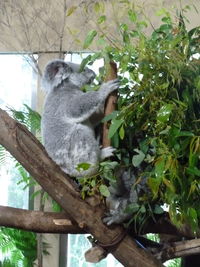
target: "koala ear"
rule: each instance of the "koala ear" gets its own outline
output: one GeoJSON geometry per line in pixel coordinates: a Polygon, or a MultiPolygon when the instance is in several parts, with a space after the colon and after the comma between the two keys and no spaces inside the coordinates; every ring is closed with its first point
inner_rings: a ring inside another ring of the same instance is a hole
{"type": "Polygon", "coordinates": [[[67,79],[70,75],[72,71],[71,67],[65,62],[62,60],[54,60],[47,64],[47,65],[45,69],[42,81],[42,85],[45,91],[46,89],[47,91],[55,88],[59,86],[62,82],[62,81],[67,79]]]}

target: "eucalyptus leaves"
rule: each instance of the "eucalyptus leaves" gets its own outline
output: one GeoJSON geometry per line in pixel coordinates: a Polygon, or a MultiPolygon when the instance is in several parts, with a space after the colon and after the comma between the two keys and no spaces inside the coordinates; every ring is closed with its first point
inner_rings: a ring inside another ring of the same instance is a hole
{"type": "Polygon", "coordinates": [[[184,13],[188,6],[179,13],[179,23],[174,23],[168,11],[163,9],[158,12],[162,17],[162,25],[149,36],[143,33],[149,22],[140,19],[134,9],[130,8],[127,14],[126,22],[122,21],[118,26],[119,36],[117,40],[110,40],[110,36],[106,32],[106,15],[100,14],[97,23],[104,24],[104,32],[91,31],[84,42],[87,48],[94,39],[103,40],[103,48],[101,52],[84,60],[83,64],[90,62],[101,57],[113,60],[118,64],[119,77],[121,81],[120,96],[118,100],[118,110],[104,119],[110,122],[109,136],[112,140],[113,145],[118,149],[117,156],[118,163],[128,168],[133,166],[137,173],[138,183],[145,178],[151,193],[142,199],[142,207],[149,207],[155,204],[156,210],[165,202],[169,207],[169,213],[172,221],[178,225],[189,223],[195,232],[199,224],[200,212],[199,206],[200,198],[200,117],[200,72],[199,55],[200,27],[187,31],[184,21],[184,13]]]}

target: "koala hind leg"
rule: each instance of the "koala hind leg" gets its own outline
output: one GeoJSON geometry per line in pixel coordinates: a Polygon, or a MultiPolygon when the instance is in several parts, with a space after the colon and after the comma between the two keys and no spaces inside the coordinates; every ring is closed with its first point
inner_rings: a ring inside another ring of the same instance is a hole
{"type": "Polygon", "coordinates": [[[101,150],[100,159],[102,160],[106,158],[110,157],[114,155],[113,153],[116,149],[110,146],[102,149],[101,150]]]}

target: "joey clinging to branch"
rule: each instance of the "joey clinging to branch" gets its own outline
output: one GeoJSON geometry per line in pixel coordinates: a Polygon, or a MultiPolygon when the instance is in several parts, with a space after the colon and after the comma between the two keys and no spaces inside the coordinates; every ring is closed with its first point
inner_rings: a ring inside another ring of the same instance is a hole
{"type": "Polygon", "coordinates": [[[44,145],[50,157],[68,174],[73,177],[88,176],[93,175],[98,172],[99,162],[103,159],[112,156],[114,149],[111,147],[100,149],[99,143],[95,135],[94,129],[103,113],[104,102],[110,93],[118,89],[119,83],[117,79],[102,84],[98,91],[84,92],[80,89],[86,84],[90,84],[95,79],[95,73],[87,67],[80,72],[80,65],[60,60],[55,60],[48,63],[45,69],[43,79],[43,86],[47,93],[45,101],[42,119],[42,133],[44,145]],[[89,170],[76,169],[78,165],[86,162],[90,164],[89,170]]]}

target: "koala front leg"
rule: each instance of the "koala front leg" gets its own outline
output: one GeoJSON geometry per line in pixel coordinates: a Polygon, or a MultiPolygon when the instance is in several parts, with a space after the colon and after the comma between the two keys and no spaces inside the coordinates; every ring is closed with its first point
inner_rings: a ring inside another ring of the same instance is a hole
{"type": "Polygon", "coordinates": [[[99,91],[98,91],[99,93],[101,98],[104,98],[100,100],[105,100],[108,96],[109,94],[118,89],[119,85],[119,80],[117,79],[114,80],[111,80],[102,84],[100,87],[99,91]]]}
{"type": "Polygon", "coordinates": [[[69,105],[68,109],[70,110],[70,118],[73,118],[74,122],[77,123],[82,122],[88,119],[102,107],[102,105],[108,96],[109,94],[118,89],[119,85],[119,81],[117,79],[102,84],[99,90],[97,91],[89,92],[80,94],[72,98],[70,102],[69,101],[69,105]]]}

